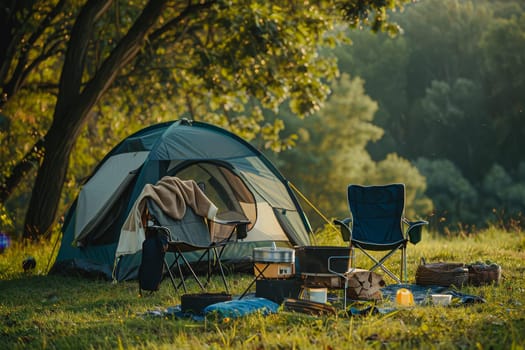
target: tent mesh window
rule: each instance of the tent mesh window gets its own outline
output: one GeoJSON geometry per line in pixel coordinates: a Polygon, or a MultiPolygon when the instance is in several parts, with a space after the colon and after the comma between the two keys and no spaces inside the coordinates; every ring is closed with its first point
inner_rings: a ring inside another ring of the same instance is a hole
{"type": "MultiPolygon", "coordinates": [[[[209,162],[194,163],[175,172],[170,172],[170,176],[176,176],[184,180],[194,180],[199,186],[210,200],[219,208],[217,216],[223,219],[230,219],[247,218],[250,222],[247,229],[250,230],[256,222],[256,209],[255,198],[244,182],[228,168],[209,162]]],[[[221,235],[220,231],[214,234],[221,235]]]]}

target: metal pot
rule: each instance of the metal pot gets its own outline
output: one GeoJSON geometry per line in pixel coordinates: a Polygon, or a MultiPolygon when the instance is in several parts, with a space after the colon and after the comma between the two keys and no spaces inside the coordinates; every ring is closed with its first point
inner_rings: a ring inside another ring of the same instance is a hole
{"type": "Polygon", "coordinates": [[[296,248],[297,254],[297,269],[299,273],[314,274],[333,274],[334,271],[338,273],[344,273],[350,270],[350,247],[328,246],[303,246],[296,248]]]}
{"type": "Polygon", "coordinates": [[[272,263],[295,263],[295,250],[290,248],[280,247],[258,247],[253,249],[253,262],[272,263]]]}

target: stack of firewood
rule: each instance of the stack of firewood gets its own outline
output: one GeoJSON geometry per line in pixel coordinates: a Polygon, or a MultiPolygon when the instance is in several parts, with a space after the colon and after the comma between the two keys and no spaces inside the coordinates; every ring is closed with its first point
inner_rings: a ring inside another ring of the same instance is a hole
{"type": "Polygon", "coordinates": [[[386,285],[386,284],[382,276],[371,271],[358,269],[348,275],[348,281],[347,298],[355,300],[380,300],[382,296],[380,289],[386,285]]]}

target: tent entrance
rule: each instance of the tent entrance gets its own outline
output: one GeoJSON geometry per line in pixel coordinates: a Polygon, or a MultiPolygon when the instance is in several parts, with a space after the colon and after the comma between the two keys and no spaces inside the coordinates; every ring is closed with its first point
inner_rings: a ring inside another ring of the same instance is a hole
{"type": "Polygon", "coordinates": [[[169,176],[176,176],[184,180],[194,180],[207,196],[218,208],[217,216],[226,219],[233,219],[244,217],[251,221],[248,227],[248,231],[254,226],[257,220],[257,209],[255,197],[246,184],[239,176],[235,174],[232,167],[227,163],[212,161],[196,161],[191,162],[185,162],[167,171],[169,176]]]}
{"type": "Polygon", "coordinates": [[[97,215],[93,217],[89,223],[74,241],[74,245],[79,247],[105,245],[115,243],[119,240],[120,229],[124,221],[125,215],[136,178],[134,172],[129,174],[128,180],[124,181],[115,192],[112,197],[103,207],[97,215]]]}

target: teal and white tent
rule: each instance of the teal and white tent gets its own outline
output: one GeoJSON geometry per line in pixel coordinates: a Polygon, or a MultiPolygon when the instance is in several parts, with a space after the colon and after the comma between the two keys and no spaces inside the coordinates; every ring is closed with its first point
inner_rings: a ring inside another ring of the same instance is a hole
{"type": "Polygon", "coordinates": [[[273,241],[279,245],[300,246],[309,244],[310,225],[287,181],[263,154],[241,138],[223,129],[209,124],[182,119],[178,121],[158,124],[143,129],[123,140],[101,162],[82,188],[75,202],[67,214],[62,229],[62,243],[51,273],[83,273],[102,276],[119,280],[136,279],[140,262],[140,252],[124,255],[116,260],[116,251],[122,226],[137,198],[146,184],[154,184],[164,176],[174,176],[184,179],[192,179],[206,188],[206,194],[221,210],[240,211],[251,221],[246,239],[229,245],[222,256],[224,260],[233,263],[250,261],[254,247],[271,245],[273,241]]]}

